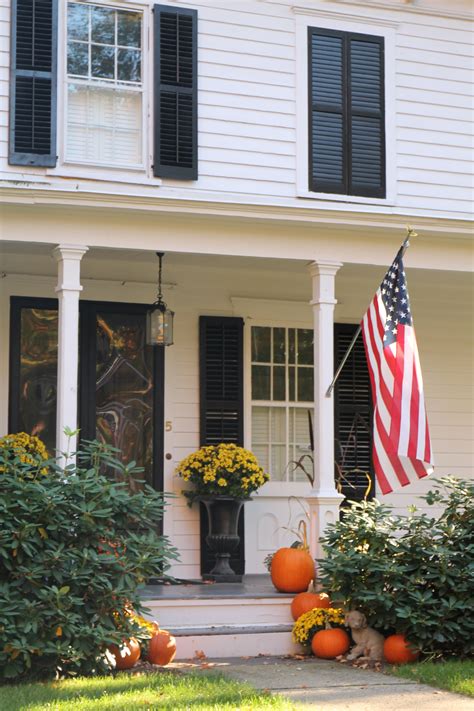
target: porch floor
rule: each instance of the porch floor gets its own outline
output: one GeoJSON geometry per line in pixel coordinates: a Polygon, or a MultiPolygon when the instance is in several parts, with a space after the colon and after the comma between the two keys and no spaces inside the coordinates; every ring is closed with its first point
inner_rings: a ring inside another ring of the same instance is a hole
{"type": "Polygon", "coordinates": [[[224,599],[293,598],[294,594],[278,592],[274,587],[268,574],[244,575],[242,581],[238,583],[230,583],[194,582],[175,584],[158,584],[145,586],[140,596],[146,600],[214,599],[224,599]]]}

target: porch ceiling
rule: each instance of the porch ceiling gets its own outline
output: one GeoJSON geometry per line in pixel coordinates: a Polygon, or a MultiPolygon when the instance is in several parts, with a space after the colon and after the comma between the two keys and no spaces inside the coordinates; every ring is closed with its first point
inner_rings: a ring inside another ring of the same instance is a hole
{"type": "MultiPolygon", "coordinates": [[[[229,295],[250,298],[283,299],[308,302],[311,297],[311,280],[304,260],[213,255],[167,252],[164,263],[164,282],[168,287],[191,294],[209,286],[223,289],[229,295]]],[[[157,260],[153,252],[131,249],[110,249],[92,247],[81,262],[81,279],[86,280],[152,285],[156,284],[157,260]]],[[[412,298],[430,299],[435,291],[437,301],[452,297],[465,305],[474,304],[474,278],[471,272],[456,272],[425,269],[410,269],[410,250],[405,259],[412,298]]],[[[1,242],[0,247],[0,272],[12,278],[22,275],[56,278],[57,272],[50,245],[35,243],[1,242]]],[[[336,287],[339,303],[352,301],[355,295],[360,298],[363,310],[382,279],[386,267],[370,265],[344,264],[336,278],[336,287]]]]}

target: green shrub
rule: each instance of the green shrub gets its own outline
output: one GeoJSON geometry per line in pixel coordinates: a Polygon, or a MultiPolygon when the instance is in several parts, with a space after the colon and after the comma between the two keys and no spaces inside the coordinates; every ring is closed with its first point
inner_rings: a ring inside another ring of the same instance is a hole
{"type": "Polygon", "coordinates": [[[419,513],[412,507],[409,517],[392,515],[390,508],[376,501],[352,503],[340,522],[330,525],[322,541],[326,557],[319,561],[321,582],[334,597],[343,599],[346,606],[361,609],[366,615],[370,624],[386,634],[396,632],[403,633],[427,655],[467,657],[474,652],[474,513],[473,505],[474,483],[451,478],[442,478],[424,498],[429,505],[438,505],[444,509],[438,518],[419,513]]]}
{"type": "Polygon", "coordinates": [[[137,471],[133,463],[127,466],[113,458],[112,449],[90,442],[78,453],[77,465],[70,464],[63,471],[51,460],[45,461],[43,456],[25,456],[20,447],[8,446],[0,439],[0,678],[43,677],[103,671],[109,667],[105,652],[109,644],[130,636],[149,636],[129,614],[131,608],[140,612],[139,590],[151,576],[163,573],[177,553],[157,531],[163,511],[163,497],[148,486],[133,494],[126,482],[119,483],[101,473],[106,468],[119,470],[122,479],[133,478],[137,471]]]}

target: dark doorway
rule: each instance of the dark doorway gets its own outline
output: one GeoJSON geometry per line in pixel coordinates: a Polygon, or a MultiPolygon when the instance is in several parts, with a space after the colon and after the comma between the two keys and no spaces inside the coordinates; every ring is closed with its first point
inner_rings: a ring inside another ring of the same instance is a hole
{"type": "MultiPolygon", "coordinates": [[[[145,325],[147,305],[121,303],[80,301],[79,354],[79,417],[80,439],[97,439],[121,450],[124,461],[136,461],[137,465],[144,468],[143,479],[157,490],[163,489],[164,349],[146,347],[145,340],[145,325]]],[[[54,453],[55,439],[58,315],[58,304],[56,300],[11,297],[9,432],[25,431],[39,436],[44,441],[50,452],[54,453]]]]}

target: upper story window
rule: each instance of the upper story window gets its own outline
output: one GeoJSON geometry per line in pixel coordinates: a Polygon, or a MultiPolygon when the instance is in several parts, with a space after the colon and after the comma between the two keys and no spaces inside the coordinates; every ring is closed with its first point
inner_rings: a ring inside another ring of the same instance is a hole
{"type": "Polygon", "coordinates": [[[143,85],[142,76],[143,18],[140,12],[69,1],[67,16],[67,101],[65,154],[68,161],[98,165],[130,167],[141,167],[143,163],[143,85]]]}
{"type": "Polygon", "coordinates": [[[313,331],[309,329],[255,326],[251,328],[251,350],[252,448],[260,463],[271,475],[272,481],[306,481],[305,473],[291,466],[290,462],[298,460],[304,454],[309,453],[309,429],[308,410],[312,409],[314,400],[313,347],[313,331]]]}
{"type": "Polygon", "coordinates": [[[374,36],[308,27],[309,59],[308,75],[309,97],[309,190],[315,192],[377,198],[386,198],[384,79],[384,37],[374,36]]]}

